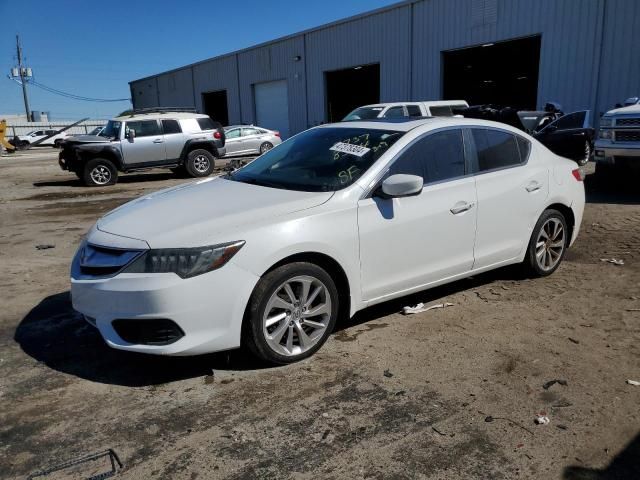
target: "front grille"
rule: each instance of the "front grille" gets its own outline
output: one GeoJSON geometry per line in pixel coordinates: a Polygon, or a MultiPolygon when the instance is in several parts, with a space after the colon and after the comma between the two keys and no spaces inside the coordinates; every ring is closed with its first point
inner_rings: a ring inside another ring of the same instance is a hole
{"type": "Polygon", "coordinates": [[[184,336],[183,330],[173,321],[169,319],[117,319],[112,321],[112,325],[117,334],[126,342],[131,344],[154,345],[158,346],[171,344],[177,341],[184,336]]]}
{"type": "Polygon", "coordinates": [[[616,121],[616,126],[640,126],[640,118],[617,118],[616,121]]]}
{"type": "Polygon", "coordinates": [[[143,252],[140,250],[128,250],[118,249],[86,244],[79,253],[79,262],[80,272],[84,275],[95,277],[105,277],[114,275],[130,263],[143,252]]]}
{"type": "Polygon", "coordinates": [[[615,142],[640,142],[640,130],[615,130],[615,142]]]}

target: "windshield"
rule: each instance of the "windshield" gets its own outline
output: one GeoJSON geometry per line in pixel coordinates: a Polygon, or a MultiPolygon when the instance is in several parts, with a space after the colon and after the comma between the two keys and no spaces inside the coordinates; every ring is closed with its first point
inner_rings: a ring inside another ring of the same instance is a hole
{"type": "Polygon", "coordinates": [[[362,120],[371,119],[377,118],[384,109],[384,107],[359,107],[347,115],[343,120],[344,121],[362,120]]]}
{"type": "Polygon", "coordinates": [[[332,128],[328,127],[308,130],[290,139],[269,151],[244,167],[225,178],[232,180],[276,188],[315,192],[324,192],[342,190],[360,178],[405,132],[357,128],[332,128]]]}
{"type": "Polygon", "coordinates": [[[99,134],[99,136],[110,138],[118,139],[120,135],[120,131],[122,123],[120,121],[116,121],[110,120],[105,127],[99,134]]]}

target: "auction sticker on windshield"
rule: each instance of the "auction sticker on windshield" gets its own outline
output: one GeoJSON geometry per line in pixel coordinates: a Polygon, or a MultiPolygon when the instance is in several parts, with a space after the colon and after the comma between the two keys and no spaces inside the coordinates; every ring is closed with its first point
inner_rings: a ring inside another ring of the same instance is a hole
{"type": "Polygon", "coordinates": [[[330,150],[333,151],[350,154],[358,157],[362,157],[368,153],[371,149],[357,145],[350,144],[341,142],[339,142],[330,147],[330,150]]]}

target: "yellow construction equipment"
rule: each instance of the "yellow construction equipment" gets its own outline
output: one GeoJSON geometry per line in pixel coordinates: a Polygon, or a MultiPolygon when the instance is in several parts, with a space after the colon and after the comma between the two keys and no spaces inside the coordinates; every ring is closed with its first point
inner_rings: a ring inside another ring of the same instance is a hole
{"type": "Polygon", "coordinates": [[[0,145],[1,145],[8,151],[14,151],[15,147],[10,143],[6,139],[5,135],[7,127],[7,124],[5,119],[4,119],[0,121],[0,145]]]}

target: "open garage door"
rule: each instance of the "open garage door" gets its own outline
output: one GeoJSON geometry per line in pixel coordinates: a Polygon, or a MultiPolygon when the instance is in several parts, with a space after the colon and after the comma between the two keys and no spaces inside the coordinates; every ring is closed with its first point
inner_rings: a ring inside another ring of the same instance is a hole
{"type": "Polygon", "coordinates": [[[210,116],[214,120],[218,121],[224,126],[229,125],[227,94],[227,90],[221,90],[219,91],[202,93],[203,113],[210,116]]]}
{"type": "Polygon", "coordinates": [[[443,99],[465,99],[470,105],[491,104],[515,107],[522,110],[536,110],[541,37],[537,36],[486,44],[457,50],[442,52],[443,64],[443,99]]]}
{"type": "Polygon", "coordinates": [[[282,138],[287,138],[290,132],[289,126],[288,92],[286,80],[277,81],[254,84],[254,93],[256,120],[258,126],[273,130],[279,131],[282,138]]]}
{"type": "Polygon", "coordinates": [[[380,64],[373,64],[354,67],[337,71],[325,72],[327,109],[327,121],[332,122],[338,122],[354,109],[360,106],[380,102],[380,64]]]}

